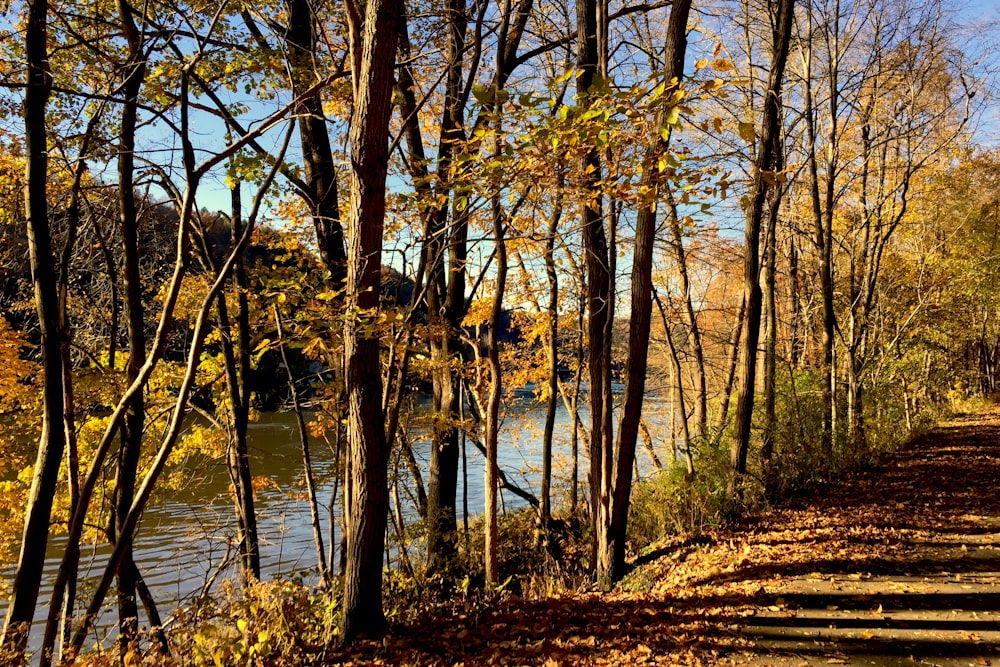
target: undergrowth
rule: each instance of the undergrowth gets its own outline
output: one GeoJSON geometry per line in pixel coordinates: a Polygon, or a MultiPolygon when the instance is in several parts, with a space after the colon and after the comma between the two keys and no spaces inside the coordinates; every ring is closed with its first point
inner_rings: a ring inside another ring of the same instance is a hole
{"type": "MultiPolygon", "coordinates": [[[[866,442],[850,442],[842,424],[830,452],[823,449],[819,377],[803,374],[781,387],[785,399],[778,404],[770,472],[761,464],[761,416],[755,413],[755,435],[749,459],[757,464],[748,472],[738,504],[727,493],[730,433],[724,432],[709,441],[695,442],[695,474],[690,473],[680,457],[633,487],[627,543],[632,556],[643,554],[669,537],[698,535],[729,520],[838,479],[852,471],[876,463],[929,423],[926,413],[903,413],[898,402],[871,400],[866,442]]],[[[419,523],[395,534],[396,546],[406,555],[385,572],[384,589],[386,617],[391,626],[406,626],[422,618],[479,615],[507,596],[538,598],[592,587],[591,535],[588,516],[579,513],[554,519],[547,536],[540,534],[535,508],[525,507],[504,513],[499,522],[500,587],[485,587],[482,562],[483,538],[482,519],[472,519],[468,533],[455,533],[456,553],[451,565],[432,574],[423,571],[422,534],[419,523]]],[[[219,667],[226,665],[306,665],[327,663],[337,644],[339,622],[339,589],[321,590],[296,581],[260,582],[244,590],[227,584],[211,599],[173,614],[169,631],[171,655],[131,652],[131,664],[184,665],[219,667]]],[[[117,649],[87,655],[81,664],[97,667],[122,664],[117,649]]],[[[645,589],[654,585],[638,570],[621,585],[645,589]]],[[[952,401],[954,412],[982,409],[982,405],[952,401]]]]}

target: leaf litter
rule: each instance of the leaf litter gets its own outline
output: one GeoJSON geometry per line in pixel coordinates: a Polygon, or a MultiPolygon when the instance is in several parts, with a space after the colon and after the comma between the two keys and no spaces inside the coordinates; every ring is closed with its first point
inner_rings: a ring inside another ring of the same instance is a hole
{"type": "Polygon", "coordinates": [[[986,547],[1000,539],[1000,513],[994,481],[1000,478],[1000,413],[955,419],[924,435],[877,467],[817,488],[808,496],[699,536],[666,540],[613,591],[565,593],[533,600],[503,595],[474,613],[433,609],[409,625],[400,626],[380,641],[364,641],[335,656],[337,664],[406,665],[682,665],[958,664],[965,665],[1000,664],[1000,590],[996,586],[1000,554],[986,547]],[[921,655],[939,656],[926,663],[921,655]]]}

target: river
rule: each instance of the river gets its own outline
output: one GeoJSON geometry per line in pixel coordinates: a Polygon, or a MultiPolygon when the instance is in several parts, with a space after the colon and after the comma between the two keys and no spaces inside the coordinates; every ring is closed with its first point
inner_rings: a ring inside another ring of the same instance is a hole
{"type": "MultiPolygon", "coordinates": [[[[135,559],[164,616],[197,596],[211,582],[239,579],[235,567],[222,567],[227,553],[234,553],[234,506],[228,494],[229,479],[224,460],[203,460],[187,464],[185,482],[180,489],[161,492],[144,514],[135,542],[135,559]]],[[[264,413],[248,430],[252,472],[269,480],[255,495],[263,579],[302,575],[307,583],[316,583],[316,556],[309,505],[305,497],[300,443],[294,413],[264,413]]],[[[541,475],[541,436],[545,411],[534,401],[524,398],[507,411],[500,435],[499,464],[511,482],[538,495],[541,475]]],[[[571,467],[571,418],[563,405],[558,406],[553,447],[554,508],[565,498],[571,467]]],[[[327,443],[312,441],[312,454],[327,550],[329,546],[329,509],[336,473],[327,443]]],[[[484,506],[483,487],[484,459],[470,441],[467,447],[469,515],[479,514],[484,506]]],[[[109,551],[103,544],[86,551],[81,564],[81,591],[89,591],[88,579],[99,577],[109,551]]],[[[647,419],[655,442],[665,443],[666,406],[653,399],[647,405],[647,419]]],[[[46,565],[46,582],[53,580],[66,541],[61,535],[53,535],[46,565]]],[[[415,428],[413,447],[426,481],[430,441],[415,428]]],[[[524,500],[509,492],[501,492],[503,507],[509,510],[525,504],[524,500]]],[[[641,473],[653,470],[649,456],[640,445],[638,466],[641,473]]],[[[38,616],[42,616],[51,590],[46,586],[40,598],[38,616]]],[[[100,625],[103,633],[114,632],[111,613],[100,625]]],[[[582,450],[580,456],[581,487],[586,483],[586,464],[582,450]]],[[[3,568],[7,586],[11,583],[14,562],[3,568]]],[[[458,497],[461,522],[463,490],[460,470],[458,497]]],[[[669,460],[669,448],[662,448],[660,459],[669,460]]],[[[403,508],[406,515],[415,516],[412,506],[403,508]]],[[[410,477],[404,470],[403,479],[410,485],[410,477]]],[[[407,494],[399,494],[405,506],[407,494]]]]}

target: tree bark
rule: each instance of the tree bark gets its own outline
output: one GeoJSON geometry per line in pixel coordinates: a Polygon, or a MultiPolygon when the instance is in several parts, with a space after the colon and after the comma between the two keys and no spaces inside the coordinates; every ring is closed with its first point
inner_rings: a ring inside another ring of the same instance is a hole
{"type": "Polygon", "coordinates": [[[291,366],[287,355],[283,329],[276,304],[273,311],[278,339],[279,349],[286,374],[299,434],[303,463],[303,473],[310,510],[311,523],[317,555],[317,561],[319,573],[324,586],[330,586],[332,579],[327,563],[321,526],[309,441],[308,430],[291,366]]]}
{"type": "MultiPolygon", "coordinates": [[[[346,275],[346,254],[339,205],[338,183],[322,100],[319,95],[310,95],[300,99],[297,110],[300,143],[302,148],[305,182],[308,187],[309,204],[320,255],[336,287],[342,286],[346,275]]],[[[316,83],[315,17],[311,3],[306,0],[286,0],[287,26],[284,36],[287,47],[287,65],[293,96],[299,97],[316,83]]]]}
{"type": "Polygon", "coordinates": [[[755,390],[757,347],[760,333],[761,303],[759,247],[761,226],[768,187],[765,172],[774,170],[775,158],[779,144],[776,137],[780,132],[780,113],[781,91],[789,48],[791,25],[793,20],[794,0],[777,0],[777,29],[774,33],[773,57],[766,90],[757,158],[754,168],[753,188],[746,222],[744,272],[744,298],[747,304],[746,330],[740,355],[739,386],[735,430],[730,449],[731,474],[728,483],[729,497],[738,498],[742,495],[742,479],[746,472],[755,390]]]}
{"type": "Polygon", "coordinates": [[[25,513],[25,523],[9,609],[3,630],[2,647],[4,654],[23,658],[36,605],[44,565],[52,503],[57,490],[58,475],[65,442],[63,392],[63,370],[55,264],[53,256],[46,195],[47,169],[47,142],[46,109],[52,84],[47,65],[47,0],[27,0],[25,7],[25,54],[27,70],[24,103],[26,173],[25,200],[28,240],[35,305],[40,327],[43,365],[43,422],[32,482],[25,513]]]}
{"type": "MultiPolygon", "coordinates": [[[[581,203],[581,222],[587,277],[589,393],[591,418],[590,463],[590,504],[594,535],[595,575],[603,585],[610,585],[613,567],[612,545],[610,541],[612,472],[612,407],[610,397],[610,330],[613,317],[609,247],[604,225],[602,198],[596,189],[603,169],[597,146],[592,146],[584,154],[581,166],[582,176],[581,191],[587,193],[581,203]]],[[[586,106],[593,90],[601,58],[598,52],[598,0],[583,0],[577,3],[577,84],[581,106],[586,106]]]]}
{"type": "Polygon", "coordinates": [[[720,440],[727,426],[729,408],[739,360],[740,344],[746,318],[746,300],[742,296],[731,338],[725,378],[719,412],[712,441],[720,440]]]}
{"type": "Polygon", "coordinates": [[[485,512],[484,565],[486,585],[493,588],[499,584],[499,570],[497,557],[498,537],[497,511],[498,463],[499,408],[502,395],[502,371],[499,353],[499,330],[502,324],[503,300],[506,284],[508,265],[504,234],[504,218],[498,195],[494,195],[492,204],[493,210],[495,242],[497,246],[497,286],[492,301],[487,343],[487,351],[490,379],[486,410],[485,502],[485,512]]]}
{"type": "Polygon", "coordinates": [[[835,166],[833,159],[835,142],[839,139],[836,132],[837,124],[838,91],[836,64],[829,73],[831,87],[829,104],[832,112],[826,186],[825,191],[821,195],[817,147],[818,138],[817,125],[818,110],[814,102],[812,72],[812,59],[814,55],[812,44],[812,12],[807,12],[810,19],[807,38],[803,48],[804,103],[808,146],[807,157],[810,181],[813,223],[813,242],[817,255],[817,271],[819,278],[823,312],[821,336],[821,370],[823,377],[822,398],[824,407],[822,420],[821,451],[828,464],[832,459],[836,409],[834,351],[836,317],[833,298],[832,226],[835,191],[835,166]]]}
{"type": "MultiPolygon", "coordinates": [[[[771,496],[774,492],[777,479],[773,461],[777,424],[776,407],[777,333],[776,279],[777,243],[777,235],[783,190],[780,184],[773,187],[768,202],[768,233],[765,252],[764,269],[764,313],[766,320],[765,336],[764,391],[765,413],[761,457],[765,492],[771,496]]],[[[779,131],[771,139],[779,143],[774,148],[775,171],[781,171],[784,163],[781,147],[781,135],[779,131]]]]}
{"type": "MultiPolygon", "coordinates": [[[[123,259],[124,296],[129,352],[125,381],[130,384],[135,380],[146,360],[145,309],[143,301],[138,234],[138,219],[134,188],[134,157],[139,93],[144,81],[146,69],[141,35],[133,18],[134,10],[126,0],[118,0],[118,11],[128,46],[128,57],[125,64],[125,78],[122,89],[123,101],[118,160],[118,190],[123,259]]],[[[144,395],[139,391],[132,400],[126,413],[118,458],[114,494],[115,499],[109,531],[112,542],[123,539],[126,543],[123,564],[118,573],[118,597],[120,642],[119,651],[123,656],[138,631],[138,609],[131,542],[134,536],[121,533],[122,521],[132,503],[138,471],[145,419],[144,395]]]]}
{"type": "Polygon", "coordinates": [[[679,290],[684,303],[683,315],[685,324],[688,328],[688,337],[694,357],[695,368],[694,375],[695,408],[693,417],[696,428],[696,436],[702,441],[708,436],[707,415],[707,406],[708,402],[706,370],[701,332],[691,294],[690,279],[687,263],[687,253],[684,246],[683,236],[676,202],[672,193],[668,192],[667,197],[671,235],[671,244],[677,266],[677,274],[679,282],[679,290]]]}
{"type": "MultiPolygon", "coordinates": [[[[448,0],[446,13],[448,30],[446,49],[448,68],[445,79],[445,102],[441,119],[437,167],[438,185],[432,191],[428,184],[423,195],[444,201],[439,205],[429,205],[424,250],[428,267],[427,316],[433,333],[430,343],[432,363],[432,395],[435,414],[428,486],[428,567],[430,571],[444,570],[456,551],[457,495],[458,469],[460,455],[459,434],[455,421],[459,408],[461,377],[451,366],[454,359],[461,356],[460,327],[465,313],[466,255],[467,217],[460,214],[449,228],[448,221],[453,159],[461,139],[464,115],[461,100],[463,61],[467,26],[465,0],[448,0]]],[[[418,158],[423,156],[423,146],[419,147],[418,158]]]]}
{"type": "MultiPolygon", "coordinates": [[[[244,263],[244,251],[237,255],[234,270],[234,281],[237,292],[237,330],[236,345],[233,344],[225,293],[219,293],[220,328],[222,328],[227,388],[230,398],[230,413],[233,424],[233,432],[227,453],[227,463],[231,482],[235,491],[234,498],[238,530],[239,551],[243,567],[244,583],[260,580],[260,564],[259,543],[248,449],[249,395],[247,376],[250,371],[250,337],[248,304],[246,296],[247,280],[244,263]]],[[[232,191],[232,232],[234,240],[243,234],[241,188],[238,182],[232,191]]]]}
{"type": "Polygon", "coordinates": [[[385,630],[386,622],[382,607],[382,568],[389,501],[387,479],[389,455],[382,416],[382,386],[378,337],[364,330],[377,316],[380,294],[382,235],[385,213],[385,187],[388,162],[388,132],[399,21],[403,13],[400,0],[372,0],[366,4],[361,43],[352,45],[362,58],[356,70],[354,106],[350,133],[351,177],[347,287],[348,313],[344,331],[346,383],[348,398],[348,449],[351,509],[346,529],[347,543],[341,639],[347,643],[359,635],[378,635],[385,630]]]}
{"type": "MultiPolygon", "coordinates": [[[[641,420],[653,300],[652,272],[655,234],[657,223],[656,202],[654,198],[642,206],[637,215],[631,279],[631,311],[624,401],[619,432],[609,538],[612,558],[608,571],[598,571],[598,579],[606,577],[616,580],[625,575],[626,533],[639,424],[641,420]]],[[[663,82],[668,91],[681,88],[687,41],[686,32],[691,0],[675,0],[668,23],[663,82]]],[[[652,138],[645,151],[642,182],[654,197],[658,194],[661,175],[658,170],[657,160],[669,150],[670,129],[664,137],[666,108],[657,114],[652,138]]],[[[684,296],[690,302],[689,290],[684,296]]]]}
{"type": "Polygon", "coordinates": [[[540,521],[541,543],[548,544],[549,538],[549,525],[551,521],[551,496],[552,450],[556,413],[559,397],[558,393],[559,373],[559,313],[558,309],[559,293],[558,275],[555,258],[555,240],[563,210],[561,203],[557,202],[550,218],[544,252],[544,260],[549,292],[549,299],[546,311],[547,322],[546,359],[548,365],[547,388],[548,393],[543,434],[542,471],[540,521]]]}

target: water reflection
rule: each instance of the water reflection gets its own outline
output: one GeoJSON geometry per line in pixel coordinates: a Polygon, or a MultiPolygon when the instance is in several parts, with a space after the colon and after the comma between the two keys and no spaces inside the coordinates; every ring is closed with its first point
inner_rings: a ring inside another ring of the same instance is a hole
{"type": "MultiPolygon", "coordinates": [[[[188,483],[176,491],[162,492],[145,513],[135,541],[135,559],[164,616],[225,579],[239,579],[235,560],[226,561],[235,554],[235,524],[233,504],[229,496],[229,479],[224,461],[187,461],[188,483]]],[[[265,413],[248,431],[253,476],[265,476],[270,482],[258,490],[256,498],[262,577],[268,579],[300,574],[308,584],[318,581],[310,512],[305,492],[300,445],[293,413],[265,413]]],[[[525,398],[506,414],[500,438],[499,464],[511,482],[536,495],[540,486],[541,440],[544,412],[535,401],[525,398]]],[[[336,475],[332,453],[324,441],[312,442],[312,456],[327,550],[331,542],[331,501],[336,475]]],[[[554,494],[567,487],[570,472],[572,420],[562,404],[557,412],[553,448],[554,494]]],[[[470,441],[468,445],[468,513],[479,514],[483,506],[483,458],[470,441]]],[[[80,598],[84,605],[90,586],[100,575],[110,551],[106,545],[99,544],[85,550],[81,562],[80,598]]],[[[418,425],[409,435],[426,481],[430,443],[418,425]]],[[[664,442],[666,417],[653,401],[646,411],[654,441],[664,442]]],[[[51,539],[46,578],[52,583],[66,539],[58,534],[51,539]]],[[[114,612],[108,612],[98,625],[103,637],[114,631],[114,612]]],[[[523,505],[525,501],[508,492],[501,495],[508,510],[523,505]]],[[[640,471],[650,471],[650,460],[640,445],[638,454],[640,471]]],[[[580,485],[586,484],[586,463],[580,442],[580,485]]],[[[38,616],[44,616],[50,589],[40,595],[38,616]]],[[[460,521],[464,491],[460,470],[458,497],[460,521]]],[[[40,643],[40,628],[35,628],[32,644],[40,643]]],[[[4,569],[9,584],[14,563],[4,569]]],[[[415,509],[407,505],[403,514],[414,517],[415,509]]],[[[412,483],[404,469],[399,472],[406,484],[412,483]]],[[[407,493],[399,493],[403,503],[407,504],[407,493]]]]}

